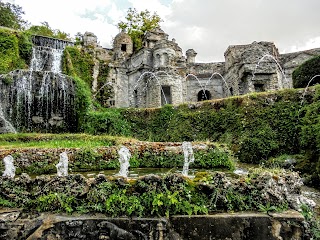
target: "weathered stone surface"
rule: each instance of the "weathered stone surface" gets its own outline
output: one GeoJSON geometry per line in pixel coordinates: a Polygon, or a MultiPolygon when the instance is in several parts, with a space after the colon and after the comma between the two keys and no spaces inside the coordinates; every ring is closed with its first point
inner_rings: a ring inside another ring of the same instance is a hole
{"type": "Polygon", "coordinates": [[[122,32],[115,37],[114,46],[114,61],[110,64],[111,72],[106,82],[111,82],[112,78],[116,82],[113,86],[115,94],[115,107],[159,107],[167,103],[178,104],[185,102],[194,102],[209,99],[215,99],[254,92],[292,88],[292,81],[291,76],[293,69],[304,61],[316,55],[320,49],[311,50],[293,54],[280,55],[278,50],[273,42],[254,42],[250,44],[229,46],[225,53],[225,62],[217,63],[197,63],[195,58],[197,54],[195,50],[188,49],[184,58],[181,49],[174,39],[169,40],[167,34],[159,28],[146,33],[143,42],[143,48],[132,55],[131,43],[127,34],[122,32]],[[163,101],[164,96],[170,101],[163,101]],[[204,90],[206,97],[201,96],[204,90]]]}
{"type": "Polygon", "coordinates": [[[39,215],[25,214],[17,219],[9,219],[4,217],[4,214],[12,214],[21,213],[17,210],[12,210],[12,212],[0,212],[0,233],[1,239],[26,239],[30,240],[43,239],[130,239],[177,240],[190,239],[203,240],[212,239],[221,240],[230,239],[234,240],[247,239],[275,240],[280,239],[293,239],[291,240],[308,239],[304,234],[303,217],[297,212],[288,212],[280,214],[269,215],[260,213],[228,213],[211,215],[189,216],[174,216],[170,218],[110,218],[101,214],[95,215],[83,215],[77,216],[50,214],[48,213],[39,215]]]}

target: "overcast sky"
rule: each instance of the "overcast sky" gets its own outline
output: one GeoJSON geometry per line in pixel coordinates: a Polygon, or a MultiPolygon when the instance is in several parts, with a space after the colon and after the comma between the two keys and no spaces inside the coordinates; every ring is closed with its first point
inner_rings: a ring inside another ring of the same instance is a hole
{"type": "Polygon", "coordinates": [[[24,19],[28,20],[32,25],[38,25],[42,22],[47,21],[51,27],[69,33],[72,37],[78,32],[90,31],[96,34],[101,45],[105,47],[111,47],[112,38],[119,32],[116,26],[119,21],[123,20],[129,7],[135,8],[139,11],[147,9],[152,12],[156,11],[164,21],[161,24],[162,29],[168,33],[170,39],[174,37],[184,52],[191,47],[198,53],[196,60],[201,62],[224,61],[224,52],[229,45],[250,43],[254,41],[271,41],[275,43],[281,53],[320,47],[320,0],[4,0],[21,6],[25,12],[24,19]]]}

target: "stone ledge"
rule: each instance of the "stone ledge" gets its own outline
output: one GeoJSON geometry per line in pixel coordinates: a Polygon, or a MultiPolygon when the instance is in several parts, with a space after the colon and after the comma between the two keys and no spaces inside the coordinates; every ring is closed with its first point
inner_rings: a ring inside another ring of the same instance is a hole
{"type": "Polygon", "coordinates": [[[292,210],[281,213],[274,213],[268,214],[252,212],[226,213],[221,213],[209,215],[194,215],[190,216],[180,215],[173,216],[169,218],[116,218],[108,217],[102,214],[86,215],[75,214],[71,215],[45,213],[41,214],[29,214],[21,212],[19,209],[5,209],[0,211],[0,224],[1,222],[0,235],[0,239],[27,239],[31,240],[36,239],[151,239],[155,240],[160,239],[176,240],[189,239],[203,240],[210,239],[230,239],[234,240],[247,239],[271,240],[276,239],[304,239],[304,231],[303,223],[304,219],[300,213],[292,210]],[[7,218],[8,214],[14,214],[18,218],[7,218]]]}

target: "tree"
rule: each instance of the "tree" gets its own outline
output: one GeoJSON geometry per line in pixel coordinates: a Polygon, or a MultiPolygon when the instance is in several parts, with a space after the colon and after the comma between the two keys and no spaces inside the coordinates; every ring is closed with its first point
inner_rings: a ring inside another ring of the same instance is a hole
{"type": "Polygon", "coordinates": [[[66,40],[70,40],[70,38],[69,34],[66,33],[59,30],[52,29],[49,25],[48,22],[42,22],[41,25],[38,26],[38,25],[31,26],[27,31],[31,34],[35,35],[39,35],[56,38],[66,40]]]}
{"type": "Polygon", "coordinates": [[[125,18],[127,20],[119,22],[118,24],[118,28],[122,30],[125,30],[131,38],[133,42],[133,46],[134,50],[135,51],[139,50],[142,46],[142,42],[145,32],[149,31],[157,27],[159,27],[159,24],[162,20],[158,14],[156,13],[151,14],[150,11],[147,10],[139,12],[138,13],[136,9],[129,8],[127,12],[127,14],[125,18]]]}
{"type": "Polygon", "coordinates": [[[22,29],[27,25],[27,21],[26,21],[22,19],[22,14],[23,16],[24,12],[20,6],[13,4],[9,3],[5,3],[0,0],[0,26],[2,26],[15,29],[22,29]]]}

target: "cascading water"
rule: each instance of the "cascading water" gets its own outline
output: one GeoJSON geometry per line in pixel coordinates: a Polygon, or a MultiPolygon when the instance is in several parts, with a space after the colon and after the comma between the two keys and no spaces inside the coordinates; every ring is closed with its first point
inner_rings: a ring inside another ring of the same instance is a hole
{"type": "Polygon", "coordinates": [[[182,173],[184,176],[188,176],[189,168],[190,163],[194,162],[194,155],[192,145],[190,142],[183,142],[182,144],[182,148],[184,155],[184,163],[182,173]]]}
{"type": "Polygon", "coordinates": [[[75,117],[74,101],[75,93],[75,89],[72,79],[61,73],[61,64],[64,48],[72,43],[66,41],[39,36],[34,36],[33,41],[33,52],[29,70],[16,70],[7,74],[0,76],[0,102],[2,110],[0,113],[0,120],[4,119],[19,131],[41,131],[50,132],[60,130],[70,130],[74,128],[73,124],[75,117]],[[5,79],[11,79],[10,83],[6,83],[5,79]]]}
{"type": "Polygon", "coordinates": [[[129,172],[128,169],[130,165],[129,161],[131,156],[130,150],[124,146],[122,146],[118,152],[119,156],[120,167],[119,174],[118,172],[117,176],[127,177],[129,172]]]}
{"type": "Polygon", "coordinates": [[[16,130],[9,121],[7,121],[3,113],[2,107],[1,105],[1,101],[0,104],[0,134],[3,133],[16,133],[16,130]]]}

